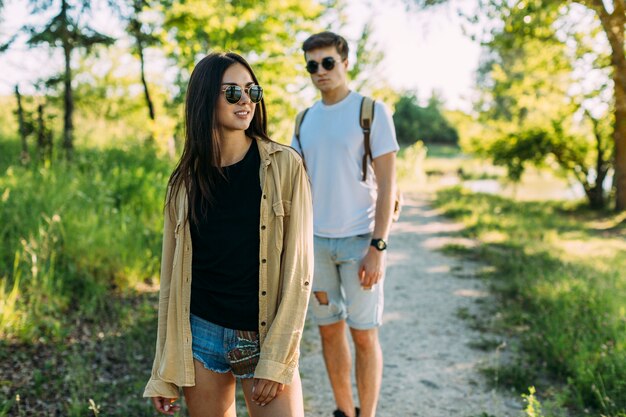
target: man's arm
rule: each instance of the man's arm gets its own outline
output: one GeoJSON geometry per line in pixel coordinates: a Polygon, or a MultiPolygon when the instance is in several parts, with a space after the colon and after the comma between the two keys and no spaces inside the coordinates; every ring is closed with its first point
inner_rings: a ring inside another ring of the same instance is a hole
{"type": "Polygon", "coordinates": [[[391,152],[380,156],[373,160],[373,167],[375,172],[377,185],[377,196],[375,216],[375,225],[373,235],[373,239],[380,238],[387,240],[390,231],[395,197],[395,170],[396,152],[391,152]]]}
{"type": "MultiPolygon", "coordinates": [[[[396,152],[390,152],[373,159],[373,165],[376,177],[377,187],[377,196],[375,216],[375,225],[372,238],[376,239],[381,238],[387,240],[391,226],[395,191],[395,168],[396,152]]],[[[378,282],[382,278],[384,270],[384,252],[370,246],[367,253],[362,262],[359,274],[362,287],[369,288],[378,282]]]]}

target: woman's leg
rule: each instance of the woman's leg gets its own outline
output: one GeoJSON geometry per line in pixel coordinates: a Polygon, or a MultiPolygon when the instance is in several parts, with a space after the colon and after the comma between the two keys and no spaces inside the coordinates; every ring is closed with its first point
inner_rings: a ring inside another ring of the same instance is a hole
{"type": "Polygon", "coordinates": [[[303,401],[303,397],[299,373],[296,370],[291,384],[285,386],[284,390],[278,394],[274,399],[263,407],[257,404],[252,401],[252,396],[253,378],[242,379],[242,385],[244,394],[250,417],[304,417],[303,401]]]}
{"type": "Polygon", "coordinates": [[[190,387],[183,387],[184,395],[188,410],[191,417],[236,417],[235,404],[235,379],[231,372],[223,373],[219,373],[208,370],[198,361],[194,359],[195,377],[196,386],[190,387]]]}

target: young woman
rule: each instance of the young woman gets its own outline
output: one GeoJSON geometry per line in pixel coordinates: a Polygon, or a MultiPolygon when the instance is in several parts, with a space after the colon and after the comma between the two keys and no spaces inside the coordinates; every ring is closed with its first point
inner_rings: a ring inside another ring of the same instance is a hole
{"type": "Polygon", "coordinates": [[[143,395],[151,398],[157,411],[171,415],[180,408],[175,402],[181,386],[191,417],[235,417],[235,378],[240,378],[249,413],[252,417],[303,416],[303,402],[298,367],[299,346],[311,287],[313,250],[312,241],[312,208],[309,182],[300,157],[291,148],[271,141],[266,133],[266,114],[262,89],[248,63],[236,53],[214,53],[204,58],[196,65],[189,82],[185,104],[186,138],[183,154],[169,181],[166,199],[156,353],[151,376],[143,395]]]}

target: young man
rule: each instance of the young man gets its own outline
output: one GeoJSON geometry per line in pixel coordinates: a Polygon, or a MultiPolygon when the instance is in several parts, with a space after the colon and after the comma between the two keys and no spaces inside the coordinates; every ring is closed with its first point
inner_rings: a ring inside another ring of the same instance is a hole
{"type": "Polygon", "coordinates": [[[375,417],[382,377],[383,359],[378,337],[378,327],[382,324],[383,302],[383,283],[386,243],[390,228],[395,192],[395,153],[399,149],[390,112],[382,103],[376,101],[370,139],[372,160],[367,161],[365,182],[363,178],[364,133],[360,125],[361,95],[349,89],[347,81],[348,57],[348,46],[345,38],[330,32],[324,32],[310,36],[302,45],[312,82],[321,93],[321,98],[306,113],[301,123],[298,136],[294,135],[292,146],[303,156],[312,184],[313,202],[315,263],[311,312],[320,332],[325,362],[337,407],[333,415],[337,417],[354,417],[359,414],[352,396],[351,371],[352,360],[346,329],[348,325],[355,346],[356,358],[355,367],[361,417],[375,417]]]}

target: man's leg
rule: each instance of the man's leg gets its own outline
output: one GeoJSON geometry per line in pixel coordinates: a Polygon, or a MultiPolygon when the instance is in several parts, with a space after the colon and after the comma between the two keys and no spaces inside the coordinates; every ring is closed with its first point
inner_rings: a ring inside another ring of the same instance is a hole
{"type": "Polygon", "coordinates": [[[383,366],[383,358],[378,336],[378,328],[363,330],[351,329],[351,333],[355,344],[356,363],[355,365],[357,386],[361,410],[360,417],[374,417],[376,413],[376,409],[378,401],[382,378],[383,366]]]}
{"type": "Polygon", "coordinates": [[[319,327],[322,344],[324,360],[338,410],[342,410],[347,416],[352,417],[354,412],[354,407],[351,384],[351,355],[346,330],[345,320],[346,316],[345,305],[340,284],[339,272],[335,262],[333,248],[336,243],[336,239],[322,238],[316,236],[314,240],[315,258],[315,264],[313,286],[313,296],[311,300],[310,311],[315,322],[319,327]]]}
{"type": "Polygon", "coordinates": [[[345,413],[349,417],[354,417],[354,407],[351,378],[351,366],[352,360],[346,330],[345,320],[340,322],[319,327],[323,350],[323,354],[327,371],[333,391],[334,396],[337,408],[345,413]]]}
{"type": "Polygon", "coordinates": [[[364,289],[359,282],[358,271],[362,260],[369,248],[371,235],[366,234],[344,239],[338,251],[337,261],[338,261],[342,287],[345,294],[347,316],[346,323],[350,328],[355,347],[356,362],[355,366],[361,417],[371,417],[375,416],[382,379],[383,360],[382,353],[378,337],[378,328],[382,323],[382,316],[384,305],[384,280],[379,281],[372,289],[364,289]]]}

